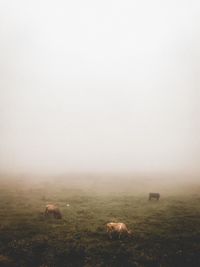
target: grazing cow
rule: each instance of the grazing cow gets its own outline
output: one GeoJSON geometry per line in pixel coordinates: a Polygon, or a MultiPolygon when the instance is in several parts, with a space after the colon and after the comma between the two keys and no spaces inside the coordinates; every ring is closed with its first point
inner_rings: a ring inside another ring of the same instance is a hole
{"type": "Polygon", "coordinates": [[[130,232],[127,227],[124,223],[119,223],[109,222],[111,223],[107,223],[106,228],[107,226],[107,232],[111,240],[113,236],[118,236],[119,240],[122,234],[125,235],[129,235],[131,234],[131,230],[130,232]]]}
{"type": "Polygon", "coordinates": [[[159,200],[160,196],[160,194],[158,193],[149,193],[149,200],[154,199],[159,200]]]}
{"type": "Polygon", "coordinates": [[[45,215],[45,216],[52,215],[53,215],[53,217],[57,219],[61,219],[62,217],[62,215],[58,207],[52,204],[48,204],[47,206],[46,204],[45,215]]]}

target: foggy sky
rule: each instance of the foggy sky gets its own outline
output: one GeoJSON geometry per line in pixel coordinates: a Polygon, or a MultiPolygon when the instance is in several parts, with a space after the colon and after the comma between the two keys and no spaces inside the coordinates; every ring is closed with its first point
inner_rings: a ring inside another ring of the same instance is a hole
{"type": "Polygon", "coordinates": [[[21,0],[1,0],[0,5],[0,171],[24,172],[28,171],[43,172],[92,171],[123,171],[144,172],[167,171],[184,171],[195,172],[200,170],[200,128],[199,124],[200,112],[200,97],[199,93],[200,79],[200,6],[199,1],[170,0],[166,1],[152,0],[131,1],[133,0],[118,1],[104,0],[100,1],[88,0],[61,1],[37,0],[33,1],[21,0]]]}

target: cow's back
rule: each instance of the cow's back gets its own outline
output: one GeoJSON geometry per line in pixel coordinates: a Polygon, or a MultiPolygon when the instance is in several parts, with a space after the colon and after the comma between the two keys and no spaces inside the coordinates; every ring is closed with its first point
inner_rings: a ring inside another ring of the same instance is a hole
{"type": "Polygon", "coordinates": [[[159,200],[160,196],[160,194],[158,193],[149,193],[149,200],[152,198],[154,198],[158,200],[159,200]]]}

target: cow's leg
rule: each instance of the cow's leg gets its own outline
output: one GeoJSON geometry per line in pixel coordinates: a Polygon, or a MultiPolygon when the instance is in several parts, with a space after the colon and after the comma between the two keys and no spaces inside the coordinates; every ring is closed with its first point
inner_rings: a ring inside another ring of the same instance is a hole
{"type": "Polygon", "coordinates": [[[119,234],[119,240],[121,237],[121,231],[119,234]]]}
{"type": "Polygon", "coordinates": [[[111,232],[111,230],[110,232],[108,228],[107,231],[107,232],[110,239],[112,239],[111,232]]]}
{"type": "Polygon", "coordinates": [[[110,239],[111,239],[110,232],[108,228],[107,229],[106,231],[110,239]]]}
{"type": "Polygon", "coordinates": [[[46,208],[44,214],[46,218],[48,214],[48,209],[46,208]]]}
{"type": "Polygon", "coordinates": [[[109,234],[110,239],[112,239],[112,233],[110,231],[109,234]]]}
{"type": "Polygon", "coordinates": [[[55,219],[59,219],[59,215],[57,211],[55,211],[54,210],[53,215],[55,219]]]}

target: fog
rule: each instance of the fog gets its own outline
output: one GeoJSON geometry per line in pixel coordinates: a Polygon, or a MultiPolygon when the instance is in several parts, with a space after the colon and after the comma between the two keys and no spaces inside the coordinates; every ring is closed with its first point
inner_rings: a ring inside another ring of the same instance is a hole
{"type": "Polygon", "coordinates": [[[88,0],[84,1],[48,1],[2,0],[0,4],[0,155],[0,173],[18,173],[56,174],[89,172],[140,173],[184,173],[195,174],[200,173],[200,108],[199,104],[200,98],[199,90],[200,82],[200,4],[198,0],[138,1],[113,1],[109,0],[95,1],[88,0]]]}

